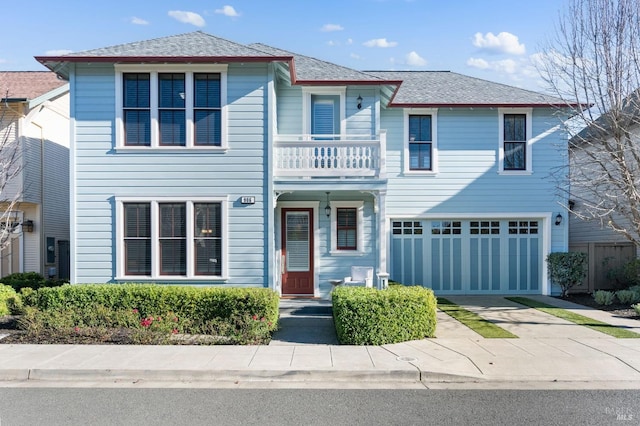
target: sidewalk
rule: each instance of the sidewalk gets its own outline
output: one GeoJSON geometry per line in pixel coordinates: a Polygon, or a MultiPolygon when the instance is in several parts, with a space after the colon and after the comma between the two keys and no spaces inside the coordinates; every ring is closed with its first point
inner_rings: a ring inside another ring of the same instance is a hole
{"type": "MultiPolygon", "coordinates": [[[[287,342],[286,338],[267,346],[166,346],[16,345],[0,344],[0,381],[51,383],[68,381],[103,383],[128,382],[259,383],[271,382],[290,387],[302,387],[322,382],[330,382],[337,387],[370,383],[405,384],[418,384],[429,387],[450,383],[482,383],[500,385],[522,382],[542,384],[577,383],[606,387],[613,383],[620,387],[640,388],[640,339],[616,339],[508,301],[500,297],[466,297],[448,297],[518,335],[520,339],[484,339],[439,311],[436,338],[379,346],[349,346],[287,342]]],[[[581,314],[636,329],[638,321],[613,317],[605,312],[581,309],[581,314]]],[[[549,304],[567,303],[543,296],[539,298],[549,304]]],[[[574,305],[565,308],[580,309],[574,305]]]]}

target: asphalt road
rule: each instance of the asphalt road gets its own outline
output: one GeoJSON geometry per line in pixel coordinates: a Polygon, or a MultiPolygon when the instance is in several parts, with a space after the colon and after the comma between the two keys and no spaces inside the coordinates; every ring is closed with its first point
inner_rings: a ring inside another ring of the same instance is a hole
{"type": "Polygon", "coordinates": [[[153,389],[81,388],[0,388],[0,426],[37,425],[246,425],[423,425],[428,424],[453,425],[631,425],[640,424],[640,390],[360,390],[233,389],[153,389]]]}

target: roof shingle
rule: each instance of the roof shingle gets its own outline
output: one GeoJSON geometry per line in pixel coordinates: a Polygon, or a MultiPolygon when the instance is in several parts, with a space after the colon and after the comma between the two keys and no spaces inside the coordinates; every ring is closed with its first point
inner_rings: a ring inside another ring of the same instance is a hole
{"type": "Polygon", "coordinates": [[[68,82],[58,78],[54,72],[46,71],[0,71],[0,99],[22,99],[29,100],[34,99],[50,91],[62,86],[68,82]]]}

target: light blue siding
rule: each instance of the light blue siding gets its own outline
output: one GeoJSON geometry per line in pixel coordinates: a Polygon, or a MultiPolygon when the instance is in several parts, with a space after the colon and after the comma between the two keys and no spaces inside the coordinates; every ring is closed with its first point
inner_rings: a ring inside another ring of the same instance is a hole
{"type": "Polygon", "coordinates": [[[265,186],[264,182],[266,125],[266,106],[267,64],[236,64],[228,67],[227,89],[229,150],[225,153],[203,151],[193,152],[169,152],[152,151],[147,153],[115,151],[115,74],[112,66],[80,65],[76,67],[75,83],[76,169],[75,203],[76,239],[75,244],[77,283],[112,282],[116,272],[115,233],[115,197],[228,197],[228,280],[226,284],[236,286],[251,285],[266,286],[265,222],[269,216],[264,211],[265,186]],[[255,196],[256,203],[252,205],[241,205],[238,200],[245,195],[255,196]]]}

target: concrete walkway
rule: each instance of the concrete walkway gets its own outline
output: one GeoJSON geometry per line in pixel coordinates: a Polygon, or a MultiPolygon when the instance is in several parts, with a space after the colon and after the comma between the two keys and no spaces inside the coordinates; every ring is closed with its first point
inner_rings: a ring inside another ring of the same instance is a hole
{"type": "MultiPolygon", "coordinates": [[[[0,344],[0,380],[5,385],[46,385],[81,382],[99,386],[153,383],[178,383],[202,386],[358,387],[378,386],[389,387],[448,387],[455,386],[536,387],[640,388],[640,339],[616,339],[505,300],[500,297],[448,297],[518,335],[520,339],[485,339],[441,313],[435,338],[378,346],[346,346],[316,343],[284,327],[269,346],[212,346],[16,345],[0,344]]],[[[283,319],[295,318],[288,324],[307,328],[306,333],[319,336],[325,333],[317,326],[301,320],[313,314],[327,318],[326,306],[320,303],[314,309],[283,300],[283,319]]],[[[553,298],[538,296],[538,300],[572,309],[579,309],[581,314],[636,330],[640,321],[614,317],[608,313],[579,307],[553,298]]]]}

